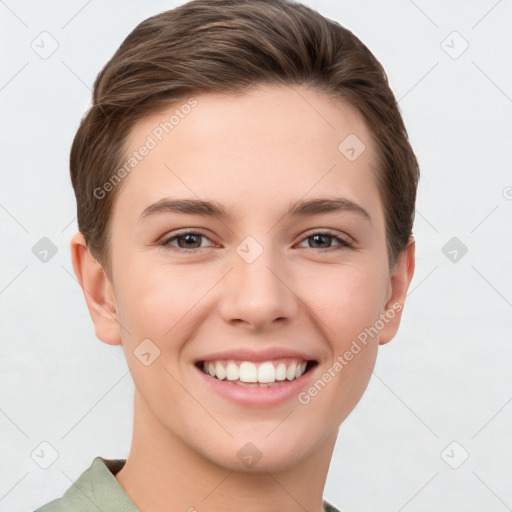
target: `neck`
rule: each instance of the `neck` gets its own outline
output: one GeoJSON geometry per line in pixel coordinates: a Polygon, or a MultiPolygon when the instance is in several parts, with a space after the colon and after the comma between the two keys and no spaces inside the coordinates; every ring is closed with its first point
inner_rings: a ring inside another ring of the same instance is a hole
{"type": "Polygon", "coordinates": [[[134,412],[134,426],[131,450],[125,465],[115,476],[118,482],[135,505],[143,512],[169,512],[170,508],[190,512],[212,512],[220,510],[227,512],[260,512],[264,510],[279,510],[283,512],[323,512],[322,498],[329,465],[337,435],[337,431],[326,439],[310,457],[295,464],[290,468],[278,471],[252,472],[233,471],[205,458],[158,422],[139,393],[135,389],[134,412]]]}

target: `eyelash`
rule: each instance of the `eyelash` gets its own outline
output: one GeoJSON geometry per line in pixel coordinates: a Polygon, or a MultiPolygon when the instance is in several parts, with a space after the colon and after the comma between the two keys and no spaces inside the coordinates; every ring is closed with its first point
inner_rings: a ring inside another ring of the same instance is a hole
{"type": "MultiPolygon", "coordinates": [[[[169,251],[178,253],[182,252],[189,253],[199,253],[208,248],[193,248],[189,249],[183,248],[178,248],[170,245],[170,242],[191,234],[194,235],[198,235],[203,237],[209,239],[205,234],[199,231],[194,231],[190,230],[174,235],[159,242],[160,246],[169,251]]],[[[327,252],[333,250],[338,250],[348,248],[352,248],[353,244],[338,236],[333,231],[326,230],[314,232],[303,238],[301,242],[317,235],[324,235],[339,242],[339,246],[332,247],[325,249],[320,249],[321,252],[327,252]]],[[[317,249],[313,247],[305,247],[309,249],[317,249]]]]}

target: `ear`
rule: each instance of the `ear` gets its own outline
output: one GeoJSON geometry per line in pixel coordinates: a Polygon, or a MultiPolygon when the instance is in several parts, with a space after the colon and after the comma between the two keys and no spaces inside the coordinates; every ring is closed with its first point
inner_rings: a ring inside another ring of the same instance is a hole
{"type": "Polygon", "coordinates": [[[77,232],[71,239],[71,254],[74,271],[83,292],[92,319],[95,326],[95,333],[98,338],[105,343],[113,345],[121,344],[120,324],[117,317],[116,304],[113,286],[102,267],[92,255],[87,247],[85,239],[81,232],[77,232]]]}
{"type": "Polygon", "coordinates": [[[391,272],[385,308],[381,317],[383,320],[384,326],[380,332],[379,344],[383,344],[387,343],[393,339],[397,332],[399,327],[402,313],[408,289],[414,273],[415,263],[415,241],[411,236],[405,249],[399,255],[395,266],[391,272]]]}

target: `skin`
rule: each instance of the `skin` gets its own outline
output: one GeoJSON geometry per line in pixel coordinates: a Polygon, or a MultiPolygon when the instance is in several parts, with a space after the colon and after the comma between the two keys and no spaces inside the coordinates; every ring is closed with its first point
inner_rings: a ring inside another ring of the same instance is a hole
{"type": "MultiPolygon", "coordinates": [[[[391,341],[400,325],[401,309],[306,406],[294,399],[277,406],[258,408],[238,405],[205,388],[192,364],[201,355],[236,347],[257,349],[279,346],[295,348],[315,355],[319,377],[348,349],[355,338],[395,304],[403,305],[414,270],[414,240],[409,243],[390,272],[387,260],[384,211],[375,179],[377,165],[375,147],[361,115],[347,104],[305,87],[259,86],[242,94],[195,94],[198,104],[120,184],[112,215],[111,280],[89,252],[80,232],[71,241],[73,268],[82,287],[98,338],[109,345],[122,344],[135,385],[133,442],[126,465],[115,477],[135,504],[146,512],[195,509],[201,511],[322,511],[322,491],[340,425],[361,398],[371,375],[379,345],[391,341]],[[139,220],[142,210],[163,197],[215,200],[233,215],[226,221],[197,215],[166,212],[139,220]],[[371,221],[349,210],[295,218],[282,216],[292,200],[344,196],[367,210],[371,221]],[[182,252],[176,253],[157,244],[183,228],[196,228],[206,235],[187,245],[182,237],[171,244],[182,252]],[[348,134],[356,134],[367,148],[355,161],[349,161],[337,148],[348,134]],[[160,356],[147,367],[132,352],[147,337],[161,350],[160,356]],[[250,235],[262,246],[263,253],[249,265],[235,250],[250,235]],[[251,469],[243,466],[236,454],[247,442],[253,443],[263,456],[251,469]],[[331,230],[354,245],[347,247],[328,237],[315,242],[311,235],[331,230]]],[[[176,104],[169,111],[149,116],[134,126],[129,138],[129,152],[140,147],[157,124],[168,119],[176,104]]]]}

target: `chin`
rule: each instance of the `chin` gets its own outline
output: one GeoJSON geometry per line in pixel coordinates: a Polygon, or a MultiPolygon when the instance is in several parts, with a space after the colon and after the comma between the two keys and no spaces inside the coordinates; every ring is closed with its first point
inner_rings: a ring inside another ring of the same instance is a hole
{"type": "Polygon", "coordinates": [[[213,453],[208,449],[203,456],[214,464],[230,471],[241,473],[253,473],[282,472],[295,467],[307,459],[317,450],[318,446],[314,444],[305,445],[304,441],[309,438],[311,444],[311,436],[300,436],[295,432],[295,439],[290,436],[278,435],[273,440],[267,439],[262,435],[260,439],[253,436],[254,441],[243,441],[230,439],[221,449],[220,444],[216,444],[217,451],[213,453]],[[282,441],[287,438],[287,442],[282,441]]]}

